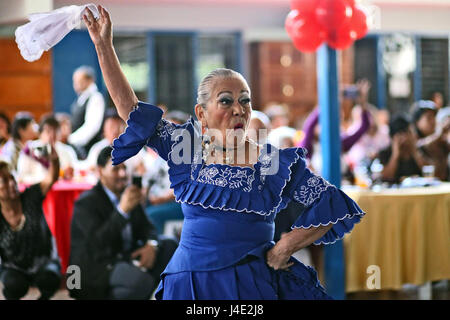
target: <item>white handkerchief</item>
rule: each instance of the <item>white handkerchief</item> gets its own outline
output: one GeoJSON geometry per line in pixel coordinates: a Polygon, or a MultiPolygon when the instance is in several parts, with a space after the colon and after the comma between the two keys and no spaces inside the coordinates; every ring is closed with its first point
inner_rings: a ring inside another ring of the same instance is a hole
{"type": "Polygon", "coordinates": [[[37,60],[41,57],[44,51],[47,51],[64,38],[69,32],[75,28],[79,28],[82,20],[82,15],[85,8],[89,8],[93,13],[96,20],[99,16],[99,12],[94,4],[78,6],[73,5],[64,7],[45,13],[37,13],[29,15],[30,22],[17,28],[15,32],[16,42],[24,59],[30,62],[37,60]]]}

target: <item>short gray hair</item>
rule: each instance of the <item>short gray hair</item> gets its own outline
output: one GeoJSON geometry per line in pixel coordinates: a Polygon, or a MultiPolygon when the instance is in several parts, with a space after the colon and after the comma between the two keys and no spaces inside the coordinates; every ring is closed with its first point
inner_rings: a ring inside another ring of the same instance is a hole
{"type": "Polygon", "coordinates": [[[203,78],[198,88],[197,95],[197,103],[201,105],[204,108],[206,108],[207,102],[210,100],[212,87],[215,81],[219,79],[237,78],[241,80],[249,87],[247,82],[243,76],[240,73],[230,69],[223,68],[219,68],[212,71],[203,78]]]}
{"type": "Polygon", "coordinates": [[[86,77],[91,79],[95,81],[96,79],[96,73],[93,67],[87,65],[83,65],[79,67],[73,72],[75,73],[80,72],[86,76],[86,77]]]}

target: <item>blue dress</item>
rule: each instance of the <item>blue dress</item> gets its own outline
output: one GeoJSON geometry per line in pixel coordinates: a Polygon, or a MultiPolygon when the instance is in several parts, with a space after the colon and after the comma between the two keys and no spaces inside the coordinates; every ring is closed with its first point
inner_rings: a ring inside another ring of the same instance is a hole
{"type": "Polygon", "coordinates": [[[242,167],[219,164],[205,164],[202,159],[199,129],[192,118],[184,124],[176,125],[162,118],[162,111],[154,106],[140,102],[130,114],[126,130],[113,144],[113,164],[119,164],[137,153],[145,145],[154,149],[168,163],[171,186],[174,190],[176,201],[180,202],[185,216],[179,246],[163,273],[155,295],[157,299],[222,299],[226,300],[249,299],[330,299],[320,284],[315,270],[292,257],[290,261],[294,262],[289,271],[275,270],[267,265],[265,258],[266,251],[273,247],[274,221],[276,214],[292,200],[304,205],[304,210],[291,228],[307,228],[333,224],[332,228],[314,244],[330,244],[343,237],[365,214],[352,199],[340,190],[306,168],[304,148],[277,149],[269,145],[265,145],[259,156],[258,161],[253,167],[242,167]]]}

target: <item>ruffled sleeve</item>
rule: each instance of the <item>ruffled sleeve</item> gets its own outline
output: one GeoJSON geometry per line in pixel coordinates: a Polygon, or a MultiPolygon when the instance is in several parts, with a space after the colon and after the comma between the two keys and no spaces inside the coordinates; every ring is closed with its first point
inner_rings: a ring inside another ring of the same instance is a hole
{"type": "Polygon", "coordinates": [[[163,112],[160,108],[147,103],[139,102],[137,106],[129,115],[127,122],[127,127],[125,131],[119,138],[114,140],[113,145],[112,160],[114,165],[119,164],[135,155],[146,145],[155,150],[164,160],[168,161],[168,156],[175,141],[174,135],[178,133],[177,129],[182,129],[187,125],[178,125],[162,118],[163,112]]]}
{"type": "Polygon", "coordinates": [[[299,161],[293,173],[293,177],[289,186],[288,190],[291,200],[303,205],[306,208],[292,226],[291,229],[302,228],[307,229],[311,227],[315,227],[333,225],[331,229],[322,237],[314,242],[316,244],[331,244],[342,238],[353,229],[354,225],[359,222],[365,213],[359,206],[342,191],[330,183],[320,176],[314,174],[307,168],[304,161],[299,161]]]}

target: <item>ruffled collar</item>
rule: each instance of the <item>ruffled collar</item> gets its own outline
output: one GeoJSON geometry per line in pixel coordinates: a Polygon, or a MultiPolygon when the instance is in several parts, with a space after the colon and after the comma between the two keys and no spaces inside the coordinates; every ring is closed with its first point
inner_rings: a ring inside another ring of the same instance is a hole
{"type": "MultiPolygon", "coordinates": [[[[305,158],[306,150],[301,148],[278,149],[268,143],[261,148],[257,163],[252,167],[233,166],[225,164],[205,164],[201,156],[201,149],[193,151],[192,164],[174,164],[170,151],[168,159],[171,186],[174,190],[176,201],[193,205],[199,205],[206,209],[218,209],[228,211],[245,212],[268,216],[281,210],[287,205],[288,199],[282,196],[284,189],[292,175],[292,166],[301,158],[305,158]]],[[[192,117],[189,122],[195,127],[192,117]]],[[[172,150],[176,144],[174,143],[172,150]]]]}

